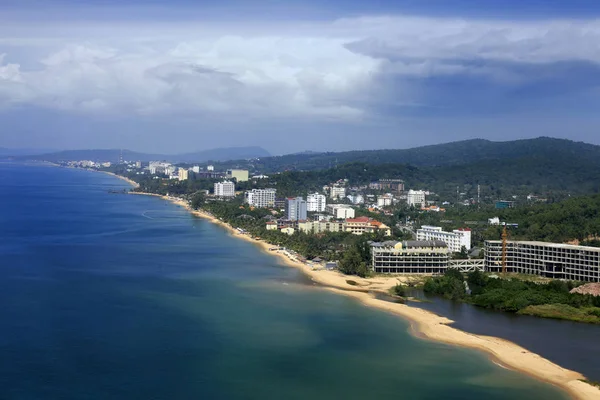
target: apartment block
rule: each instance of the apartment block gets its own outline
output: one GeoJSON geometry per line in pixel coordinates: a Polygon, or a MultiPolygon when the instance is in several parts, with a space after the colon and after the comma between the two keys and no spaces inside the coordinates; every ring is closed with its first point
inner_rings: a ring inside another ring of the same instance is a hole
{"type": "Polygon", "coordinates": [[[214,184],[214,195],[217,197],[235,197],[235,185],[233,182],[229,181],[225,181],[223,182],[218,182],[214,184]]]}
{"type": "Polygon", "coordinates": [[[270,188],[266,189],[254,189],[245,192],[245,201],[250,205],[257,207],[273,207],[275,202],[276,190],[277,189],[270,188]]]}
{"type": "Polygon", "coordinates": [[[326,197],[323,195],[318,193],[308,194],[306,202],[307,202],[307,211],[312,212],[324,212],[326,205],[326,197]]]}
{"type": "Polygon", "coordinates": [[[307,203],[301,196],[296,198],[287,198],[286,200],[285,209],[286,219],[294,221],[305,220],[307,219],[307,203]]]}

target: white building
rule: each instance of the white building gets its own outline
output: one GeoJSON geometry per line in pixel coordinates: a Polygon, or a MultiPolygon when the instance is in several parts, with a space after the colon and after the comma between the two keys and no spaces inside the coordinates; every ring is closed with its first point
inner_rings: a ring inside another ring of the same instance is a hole
{"type": "Polygon", "coordinates": [[[441,241],[445,242],[451,252],[460,252],[463,245],[467,250],[471,249],[471,230],[468,228],[463,228],[447,232],[443,231],[441,227],[429,226],[425,225],[417,230],[417,241],[441,241]]]}
{"type": "Polygon", "coordinates": [[[326,197],[323,195],[318,193],[308,194],[306,202],[307,202],[307,211],[312,212],[324,212],[326,205],[326,197]]]}
{"type": "Polygon", "coordinates": [[[488,218],[488,224],[491,225],[500,225],[500,221],[499,217],[488,218]]]}
{"type": "Polygon", "coordinates": [[[235,185],[233,182],[229,181],[226,181],[222,182],[218,182],[214,184],[214,195],[217,197],[234,197],[235,195],[235,185]]]}
{"type": "Polygon", "coordinates": [[[377,206],[380,207],[391,206],[393,202],[393,196],[390,194],[385,194],[377,197],[377,206]]]}
{"type": "Polygon", "coordinates": [[[178,180],[181,181],[187,180],[188,178],[189,173],[187,169],[181,168],[179,168],[178,173],[178,180]]]}
{"type": "Polygon", "coordinates": [[[421,190],[409,190],[408,194],[407,195],[407,203],[410,207],[410,205],[419,206],[424,206],[426,205],[425,198],[425,192],[421,190]]]}
{"type": "Polygon", "coordinates": [[[207,171],[214,171],[214,166],[212,165],[208,165],[207,167],[207,171]]]}
{"type": "Polygon", "coordinates": [[[342,199],[342,198],[346,197],[346,189],[345,187],[337,186],[332,186],[330,189],[330,198],[333,199],[342,199]]]}
{"type": "Polygon", "coordinates": [[[196,165],[195,164],[192,168],[192,171],[195,173],[199,173],[200,171],[200,166],[196,165]]]}
{"type": "Polygon", "coordinates": [[[364,204],[365,200],[364,201],[364,196],[360,194],[353,194],[355,195],[350,195],[346,196],[347,199],[354,204],[364,204]]]}
{"type": "Polygon", "coordinates": [[[273,207],[275,202],[276,189],[269,188],[267,189],[253,189],[250,191],[246,191],[245,196],[245,200],[249,205],[257,207],[273,207]]]}
{"type": "Polygon", "coordinates": [[[355,210],[351,206],[343,204],[327,204],[326,207],[326,212],[332,215],[337,219],[346,219],[355,217],[355,210]]]}

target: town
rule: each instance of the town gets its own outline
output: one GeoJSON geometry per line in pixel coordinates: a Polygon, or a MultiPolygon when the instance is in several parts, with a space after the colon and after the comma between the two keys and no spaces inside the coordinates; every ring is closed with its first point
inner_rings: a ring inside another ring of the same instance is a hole
{"type": "MultiPolygon", "coordinates": [[[[475,208],[480,211],[479,187],[477,198],[452,204],[449,200],[440,201],[438,196],[427,190],[406,188],[402,177],[382,178],[369,182],[351,182],[345,177],[323,185],[316,192],[299,186],[284,190],[284,196],[279,196],[280,172],[270,177],[261,173],[253,175],[246,169],[217,170],[214,165],[176,165],[162,161],[142,162],[121,160],[119,164],[88,161],[66,162],[68,166],[116,171],[140,183],[140,191],[156,192],[181,198],[231,224],[246,234],[272,242],[276,245],[287,245],[302,261],[315,260],[351,273],[410,274],[440,275],[453,268],[465,273],[476,270],[494,273],[504,272],[536,275],[540,277],[600,283],[600,248],[577,244],[555,243],[527,238],[523,240],[508,240],[511,231],[518,231],[518,224],[501,220],[496,214],[514,207],[515,202],[499,199],[483,208],[490,213],[485,221],[464,221],[463,225],[446,230],[441,225],[452,226],[444,216],[449,207],[475,208]],[[342,267],[344,249],[365,245],[369,246],[368,254],[363,252],[361,262],[364,266],[342,267]],[[327,246],[319,243],[326,235],[329,239],[327,246]],[[354,235],[364,239],[353,240],[354,235]]],[[[540,204],[540,197],[530,193],[526,200],[540,204]]]]}

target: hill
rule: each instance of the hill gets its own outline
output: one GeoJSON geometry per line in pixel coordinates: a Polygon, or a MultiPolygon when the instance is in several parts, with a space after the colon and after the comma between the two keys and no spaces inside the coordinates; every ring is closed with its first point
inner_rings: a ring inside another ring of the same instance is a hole
{"type": "Polygon", "coordinates": [[[0,147],[0,157],[14,157],[32,154],[37,154],[48,153],[58,151],[53,149],[47,149],[25,148],[8,148],[0,147]]]}
{"type": "Polygon", "coordinates": [[[183,162],[198,163],[212,161],[221,162],[231,160],[260,158],[261,157],[271,156],[264,148],[252,146],[254,147],[242,147],[220,148],[195,152],[191,153],[170,155],[168,154],[151,154],[135,152],[129,150],[109,149],[77,150],[71,150],[41,154],[22,155],[16,158],[24,160],[34,160],[54,162],[78,160],[89,160],[97,162],[108,161],[115,163],[120,160],[121,154],[124,160],[148,162],[154,160],[163,160],[176,163],[183,162]]]}
{"type": "Polygon", "coordinates": [[[574,156],[600,166],[600,146],[563,139],[540,137],[541,138],[501,142],[497,142],[481,139],[476,139],[407,149],[354,151],[333,153],[302,153],[266,158],[255,164],[257,168],[268,172],[286,170],[304,170],[323,169],[350,162],[362,162],[371,164],[400,163],[423,167],[448,166],[471,164],[479,162],[502,161],[514,160],[527,157],[562,158],[566,156],[574,156]]]}

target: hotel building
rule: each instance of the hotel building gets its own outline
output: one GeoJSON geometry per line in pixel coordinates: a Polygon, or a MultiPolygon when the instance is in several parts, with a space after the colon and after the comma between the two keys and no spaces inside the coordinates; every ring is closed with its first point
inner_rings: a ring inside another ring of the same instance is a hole
{"type": "Polygon", "coordinates": [[[423,240],[428,241],[433,240],[437,240],[445,242],[451,252],[460,252],[463,245],[467,250],[471,250],[471,230],[468,228],[462,228],[448,232],[442,231],[441,227],[423,225],[420,230],[418,228],[416,238],[419,241],[423,240]]]}

